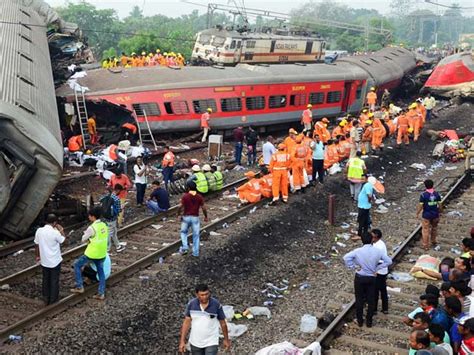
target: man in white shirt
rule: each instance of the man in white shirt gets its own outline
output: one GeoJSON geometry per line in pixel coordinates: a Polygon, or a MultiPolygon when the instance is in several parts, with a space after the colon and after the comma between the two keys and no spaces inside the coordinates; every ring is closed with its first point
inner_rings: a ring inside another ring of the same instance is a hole
{"type": "Polygon", "coordinates": [[[63,227],[57,223],[57,217],[53,214],[49,214],[46,219],[46,226],[37,229],[34,241],[35,244],[36,260],[40,262],[43,271],[42,292],[46,305],[52,304],[58,301],[59,297],[59,278],[61,267],[62,258],[60,245],[64,242],[65,238],[63,227]]]}
{"type": "MultiPolygon", "coordinates": [[[[388,273],[388,268],[386,267],[377,271],[376,282],[376,312],[378,307],[378,300],[380,296],[382,303],[382,313],[388,314],[388,298],[386,281],[388,273]]],[[[382,251],[383,254],[387,256],[387,249],[385,244],[382,240],[382,232],[378,229],[373,229],[370,231],[372,238],[372,242],[374,247],[382,251]]]]}
{"type": "Polygon", "coordinates": [[[134,181],[136,188],[136,194],[137,206],[143,206],[144,200],[147,184],[147,166],[143,162],[143,157],[137,157],[136,162],[133,168],[135,177],[134,181]]]}
{"type": "Polygon", "coordinates": [[[264,165],[269,165],[272,156],[276,151],[276,149],[273,143],[274,141],[273,137],[272,136],[268,136],[265,143],[263,145],[262,152],[263,150],[263,155],[264,165]]]}

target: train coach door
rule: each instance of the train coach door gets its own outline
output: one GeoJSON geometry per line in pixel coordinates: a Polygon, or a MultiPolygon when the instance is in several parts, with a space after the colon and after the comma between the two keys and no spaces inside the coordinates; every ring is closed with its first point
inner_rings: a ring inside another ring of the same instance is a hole
{"type": "Polygon", "coordinates": [[[341,106],[341,111],[343,112],[347,112],[350,102],[350,95],[353,83],[354,82],[346,82],[344,88],[344,94],[341,106]]]}
{"type": "Polygon", "coordinates": [[[244,41],[238,40],[236,40],[236,48],[234,54],[234,63],[238,63],[241,62],[242,43],[244,41]]]}
{"type": "Polygon", "coordinates": [[[305,55],[310,55],[312,53],[313,45],[313,41],[308,41],[306,42],[305,55]]]}

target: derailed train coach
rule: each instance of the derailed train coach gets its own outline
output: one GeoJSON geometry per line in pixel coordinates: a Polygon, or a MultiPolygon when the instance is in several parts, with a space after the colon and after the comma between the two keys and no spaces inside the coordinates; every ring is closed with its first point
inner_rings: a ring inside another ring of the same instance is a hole
{"type": "Polygon", "coordinates": [[[28,229],[37,217],[62,175],[63,150],[46,32],[48,24],[60,21],[54,11],[45,2],[33,0],[2,0],[0,4],[0,163],[0,235],[6,236],[12,239],[19,239],[27,233],[28,229]]]}

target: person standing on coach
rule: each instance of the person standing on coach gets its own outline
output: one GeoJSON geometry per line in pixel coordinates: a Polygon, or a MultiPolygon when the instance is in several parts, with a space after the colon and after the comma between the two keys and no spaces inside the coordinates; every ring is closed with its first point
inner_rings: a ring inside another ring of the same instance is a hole
{"type": "Polygon", "coordinates": [[[372,237],[365,233],[362,237],[363,246],[348,253],[343,257],[345,264],[349,269],[356,270],[354,281],[355,299],[357,323],[360,328],[364,324],[363,314],[364,305],[366,301],[368,305],[366,320],[366,327],[372,327],[372,319],[375,311],[376,279],[377,272],[391,265],[392,261],[389,257],[380,250],[372,245],[372,237]]]}
{"type": "Polygon", "coordinates": [[[169,191],[169,185],[174,182],[173,181],[173,176],[175,160],[175,156],[173,152],[171,151],[169,146],[164,147],[164,153],[165,153],[162,160],[162,169],[163,179],[165,186],[166,190],[169,191]]]}
{"type": "Polygon", "coordinates": [[[312,106],[313,105],[309,104],[307,105],[307,109],[303,111],[301,120],[301,124],[303,125],[305,130],[310,131],[312,128],[312,106]]]}
{"type": "Polygon", "coordinates": [[[212,108],[207,108],[206,112],[203,113],[201,117],[201,123],[200,121],[201,127],[202,131],[203,129],[203,134],[201,142],[206,142],[210,127],[209,125],[210,115],[212,112],[212,108]]]}
{"type": "Polygon", "coordinates": [[[231,345],[228,333],[227,325],[222,307],[218,300],[212,297],[208,286],[204,284],[200,284],[195,287],[196,296],[188,303],[185,313],[185,318],[182,325],[180,334],[179,353],[186,353],[186,338],[189,331],[191,329],[189,340],[192,355],[215,355],[218,353],[219,341],[219,332],[218,327],[221,327],[224,338],[224,349],[229,352],[231,345]]]}
{"type": "Polygon", "coordinates": [[[428,251],[430,246],[430,241],[432,246],[436,246],[437,244],[436,239],[440,213],[441,196],[434,189],[434,184],[432,180],[429,179],[424,181],[424,183],[426,190],[421,194],[416,214],[418,219],[422,213],[422,237],[423,247],[425,251],[428,251]]]}
{"type": "MultiPolygon", "coordinates": [[[[386,283],[388,272],[388,268],[384,268],[377,271],[376,282],[376,286],[375,309],[376,314],[378,307],[378,300],[380,296],[382,305],[382,313],[388,314],[388,300],[387,287],[386,283]]],[[[382,232],[378,229],[372,229],[370,233],[372,238],[372,242],[374,247],[382,251],[384,255],[388,255],[387,250],[385,243],[382,239],[382,232]]]]}
{"type": "Polygon", "coordinates": [[[40,261],[43,273],[42,288],[42,293],[46,306],[57,302],[59,298],[59,278],[61,267],[62,258],[60,245],[65,241],[65,234],[62,226],[57,223],[57,217],[53,214],[49,214],[46,219],[46,223],[44,227],[38,228],[35,235],[34,244],[35,242],[36,261],[40,261]]]}

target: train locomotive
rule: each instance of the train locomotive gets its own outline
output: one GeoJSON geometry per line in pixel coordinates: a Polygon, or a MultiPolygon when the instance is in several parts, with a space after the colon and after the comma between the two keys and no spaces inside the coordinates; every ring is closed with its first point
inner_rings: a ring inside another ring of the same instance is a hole
{"type": "MultiPolygon", "coordinates": [[[[200,129],[200,115],[210,107],[213,111],[210,122],[211,128],[219,130],[230,129],[239,125],[263,126],[298,121],[307,104],[312,104],[313,118],[336,116],[345,113],[358,113],[363,106],[365,96],[370,87],[375,86],[380,95],[386,89],[393,91],[403,88],[402,83],[404,78],[417,68],[415,54],[405,48],[389,47],[370,55],[345,57],[332,64],[315,63],[307,64],[302,63],[270,65],[256,65],[240,64],[234,67],[186,67],[179,69],[156,67],[132,68],[116,72],[101,69],[88,71],[86,76],[77,80],[78,85],[87,88],[86,99],[90,102],[105,101],[117,107],[123,107],[135,113],[139,122],[144,125],[145,118],[154,132],[192,131],[200,129]]],[[[74,94],[70,84],[58,88],[56,94],[73,103],[74,94]]]]}
{"type": "Polygon", "coordinates": [[[60,21],[57,15],[46,3],[36,0],[7,0],[0,3],[0,29],[2,45],[0,47],[0,162],[0,234],[13,239],[19,239],[27,232],[29,227],[37,217],[62,175],[63,150],[47,39],[45,26],[60,21]]]}

